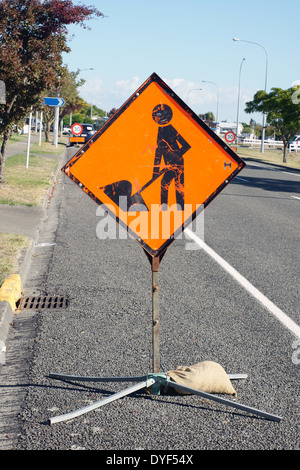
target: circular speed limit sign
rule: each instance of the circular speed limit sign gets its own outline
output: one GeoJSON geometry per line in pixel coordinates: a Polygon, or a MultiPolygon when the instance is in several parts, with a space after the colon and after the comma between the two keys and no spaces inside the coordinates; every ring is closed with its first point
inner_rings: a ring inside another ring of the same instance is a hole
{"type": "Polygon", "coordinates": [[[71,128],[71,132],[75,135],[80,135],[83,131],[83,126],[82,128],[81,124],[75,123],[77,124],[73,124],[71,128]]]}
{"type": "Polygon", "coordinates": [[[234,132],[230,131],[228,131],[225,135],[225,139],[228,143],[232,143],[235,140],[236,136],[234,132]]]}

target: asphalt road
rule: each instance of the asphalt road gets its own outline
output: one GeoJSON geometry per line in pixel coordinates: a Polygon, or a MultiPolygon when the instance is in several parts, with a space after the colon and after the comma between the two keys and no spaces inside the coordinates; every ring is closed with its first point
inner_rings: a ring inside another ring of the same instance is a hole
{"type": "Polygon", "coordinates": [[[300,324],[299,254],[300,172],[287,172],[273,166],[248,162],[247,166],[239,175],[206,209],[204,217],[204,242],[232,266],[255,288],[272,302],[270,309],[248,291],[203,249],[187,249],[190,237],[175,241],[167,251],[160,268],[160,355],[162,371],[206,360],[216,361],[224,367],[227,373],[247,373],[248,379],[234,381],[238,402],[283,417],[279,423],[193,395],[179,395],[171,391],[161,395],[149,395],[143,390],[71,420],[50,425],[49,418],[81,408],[128,386],[123,383],[89,383],[55,380],[47,376],[52,372],[96,376],[131,376],[148,374],[152,369],[151,274],[150,264],[138,243],[133,240],[101,240],[95,235],[99,219],[94,202],[61,173],[58,178],[47,219],[32,261],[32,269],[25,288],[28,293],[55,293],[69,296],[70,306],[62,310],[22,311],[16,318],[10,334],[6,365],[0,369],[1,405],[5,412],[1,429],[0,448],[36,450],[126,450],[138,453],[143,450],[176,452],[190,450],[189,455],[198,450],[299,450],[299,355],[295,349],[296,334],[271,310],[274,305],[295,324],[300,324]]]}

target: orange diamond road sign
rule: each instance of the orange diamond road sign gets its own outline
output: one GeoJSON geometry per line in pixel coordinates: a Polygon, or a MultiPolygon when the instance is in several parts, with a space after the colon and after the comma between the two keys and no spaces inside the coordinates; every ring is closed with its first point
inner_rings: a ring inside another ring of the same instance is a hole
{"type": "Polygon", "coordinates": [[[205,207],[209,204],[242,169],[246,165],[169,87],[155,72],[138,89],[106,123],[70,160],[61,170],[84,190],[95,202],[103,207],[132,237],[136,239],[151,256],[159,256],[200,212],[205,207]]]}

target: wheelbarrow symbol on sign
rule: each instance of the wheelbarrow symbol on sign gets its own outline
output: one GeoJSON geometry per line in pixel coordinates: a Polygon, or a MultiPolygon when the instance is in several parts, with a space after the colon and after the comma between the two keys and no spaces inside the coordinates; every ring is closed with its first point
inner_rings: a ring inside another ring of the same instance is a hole
{"type": "Polygon", "coordinates": [[[155,154],[153,174],[152,179],[145,184],[139,191],[132,195],[132,184],[126,180],[122,180],[108,185],[101,188],[110,199],[118,205],[122,209],[127,211],[132,210],[149,210],[140,192],[142,192],[159,177],[164,174],[161,183],[161,202],[162,210],[164,210],[168,203],[168,193],[171,182],[174,180],[175,184],[177,205],[178,203],[180,210],[184,210],[184,165],[183,156],[191,147],[176,130],[169,124],[173,116],[172,108],[165,104],[160,104],[155,106],[152,112],[152,118],[159,126],[157,138],[157,146],[155,154]],[[164,159],[166,167],[160,170],[162,159],[164,159]],[[126,196],[125,208],[119,205],[123,205],[123,201],[126,196]]]}
{"type": "Polygon", "coordinates": [[[148,187],[158,178],[167,171],[167,168],[164,168],[147,182],[142,188],[133,194],[132,193],[132,183],[126,180],[122,180],[105,186],[101,188],[108,197],[123,210],[128,211],[133,210],[146,211],[150,211],[141,194],[147,187],[148,187]],[[123,207],[123,201],[125,201],[125,207],[123,207]]]}

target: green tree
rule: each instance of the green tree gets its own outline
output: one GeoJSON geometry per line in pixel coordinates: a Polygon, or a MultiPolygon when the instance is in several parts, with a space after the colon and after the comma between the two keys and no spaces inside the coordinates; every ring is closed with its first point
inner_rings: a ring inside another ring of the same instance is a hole
{"type": "Polygon", "coordinates": [[[87,105],[84,109],[83,111],[86,117],[87,118],[91,118],[91,112],[93,118],[97,117],[101,117],[105,116],[105,111],[95,105],[87,105]]]}
{"type": "Polygon", "coordinates": [[[73,5],[72,0],[1,0],[0,5],[0,80],[5,83],[6,91],[6,104],[0,104],[0,134],[3,138],[0,153],[0,186],[4,181],[4,168],[7,144],[14,126],[23,119],[32,107],[38,104],[42,91],[56,86],[57,78],[62,75],[62,53],[71,51],[67,44],[67,26],[73,24],[85,26],[84,21],[95,17],[104,16],[94,7],[90,7],[73,5]]]}
{"type": "MultiPolygon", "coordinates": [[[[82,99],[80,98],[78,88],[84,84],[85,80],[82,79],[78,80],[78,76],[79,72],[69,72],[66,66],[62,68],[62,74],[57,81],[57,87],[53,87],[53,88],[44,92],[44,96],[56,96],[58,92],[65,102],[65,105],[60,110],[60,119],[63,119],[71,114],[83,108],[82,99]]],[[[51,124],[53,124],[55,117],[55,108],[53,107],[45,106],[43,98],[40,101],[40,109],[43,110],[43,122],[46,142],[49,142],[49,135],[51,124]]]]}
{"type": "Polygon", "coordinates": [[[245,113],[261,112],[266,114],[267,123],[273,127],[281,137],[284,145],[283,152],[283,162],[287,163],[287,155],[289,142],[294,135],[300,131],[300,104],[298,99],[295,99],[296,93],[300,91],[300,86],[296,86],[285,90],[278,88],[272,88],[269,94],[262,90],[257,91],[252,101],[246,103],[245,113]]]}
{"type": "Polygon", "coordinates": [[[215,120],[214,114],[212,112],[208,112],[204,114],[199,114],[200,119],[209,121],[214,122],[215,120]]]}

